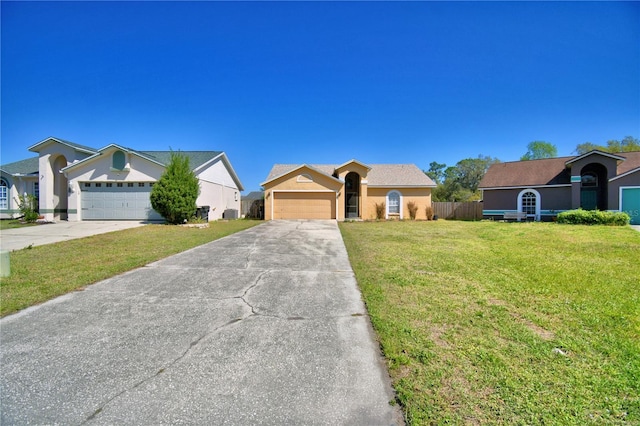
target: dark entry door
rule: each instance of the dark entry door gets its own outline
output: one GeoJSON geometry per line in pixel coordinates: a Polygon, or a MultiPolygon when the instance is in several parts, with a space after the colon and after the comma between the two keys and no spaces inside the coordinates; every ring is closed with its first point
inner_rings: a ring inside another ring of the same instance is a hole
{"type": "Polygon", "coordinates": [[[346,218],[355,218],[359,217],[358,206],[358,193],[346,193],[346,218]]]}
{"type": "Polygon", "coordinates": [[[583,188],[581,192],[581,205],[582,209],[589,210],[593,210],[597,209],[598,205],[598,192],[596,188],[592,189],[587,189],[583,188]]]}
{"type": "Polygon", "coordinates": [[[360,177],[356,172],[351,172],[346,175],[345,180],[345,218],[359,218],[360,214],[359,209],[360,177]]]}

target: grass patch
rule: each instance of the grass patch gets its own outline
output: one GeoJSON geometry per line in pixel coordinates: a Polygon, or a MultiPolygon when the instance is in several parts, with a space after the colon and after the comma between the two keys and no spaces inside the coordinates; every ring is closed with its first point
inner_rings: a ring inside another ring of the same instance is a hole
{"type": "Polygon", "coordinates": [[[45,301],[85,286],[169,256],[257,225],[260,221],[238,220],[211,222],[209,227],[200,229],[166,225],[151,225],[77,239],[10,252],[11,276],[0,278],[0,315],[3,316],[45,301]]]}
{"type": "Polygon", "coordinates": [[[409,424],[560,424],[564,425],[613,424],[640,424],[640,233],[628,227],[567,226],[549,223],[452,222],[399,222],[344,223],[340,226],[360,288],[385,355],[396,392],[409,424]]]}
{"type": "Polygon", "coordinates": [[[28,226],[40,226],[39,224],[35,223],[24,223],[19,220],[15,219],[3,219],[1,220],[0,221],[0,230],[3,230],[16,228],[20,228],[28,226]]]}

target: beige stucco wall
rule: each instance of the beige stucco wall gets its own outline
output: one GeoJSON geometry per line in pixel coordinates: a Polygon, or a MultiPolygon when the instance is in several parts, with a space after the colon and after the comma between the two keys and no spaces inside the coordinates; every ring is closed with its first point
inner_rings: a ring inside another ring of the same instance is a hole
{"type": "MultiPolygon", "coordinates": [[[[366,210],[363,215],[363,219],[367,219],[372,220],[376,219],[376,212],[375,203],[384,203],[387,208],[387,196],[389,192],[396,191],[401,194],[400,199],[402,209],[402,213],[398,219],[410,219],[409,211],[407,206],[408,202],[413,201],[417,204],[418,208],[416,215],[417,220],[426,220],[426,207],[431,205],[431,188],[382,188],[368,187],[368,191],[366,210]]],[[[387,214],[386,218],[394,218],[394,216],[389,217],[387,214]]]]}
{"type": "Polygon", "coordinates": [[[88,157],[89,154],[80,152],[67,145],[52,141],[41,146],[38,151],[39,155],[40,189],[39,205],[40,213],[48,220],[53,220],[57,218],[65,219],[69,217],[62,217],[55,211],[62,208],[67,209],[71,209],[64,195],[68,192],[66,178],[58,173],[60,170],[54,170],[57,161],[61,165],[66,166],[74,162],[88,157]]]}

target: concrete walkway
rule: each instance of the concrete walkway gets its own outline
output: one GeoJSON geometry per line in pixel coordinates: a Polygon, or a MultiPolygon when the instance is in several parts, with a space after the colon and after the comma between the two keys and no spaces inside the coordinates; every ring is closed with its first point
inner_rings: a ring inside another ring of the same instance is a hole
{"type": "Polygon", "coordinates": [[[1,424],[174,424],[263,425],[306,424],[390,425],[403,423],[398,408],[389,404],[394,396],[335,221],[272,221],[130,272],[0,320],[2,366],[0,372],[1,424]]]}
{"type": "Polygon", "coordinates": [[[135,221],[80,221],[76,222],[58,221],[58,222],[8,229],[0,231],[0,249],[9,251],[22,249],[31,245],[36,246],[47,244],[99,234],[142,226],[146,223],[135,221]]]}

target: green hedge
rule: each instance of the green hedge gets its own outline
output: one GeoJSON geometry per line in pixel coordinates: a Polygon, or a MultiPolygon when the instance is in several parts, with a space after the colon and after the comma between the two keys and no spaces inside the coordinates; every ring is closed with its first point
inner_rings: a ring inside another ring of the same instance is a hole
{"type": "Polygon", "coordinates": [[[630,217],[627,213],[621,212],[576,209],[578,210],[567,211],[557,214],[557,223],[570,224],[597,225],[624,226],[630,224],[630,217]]]}

